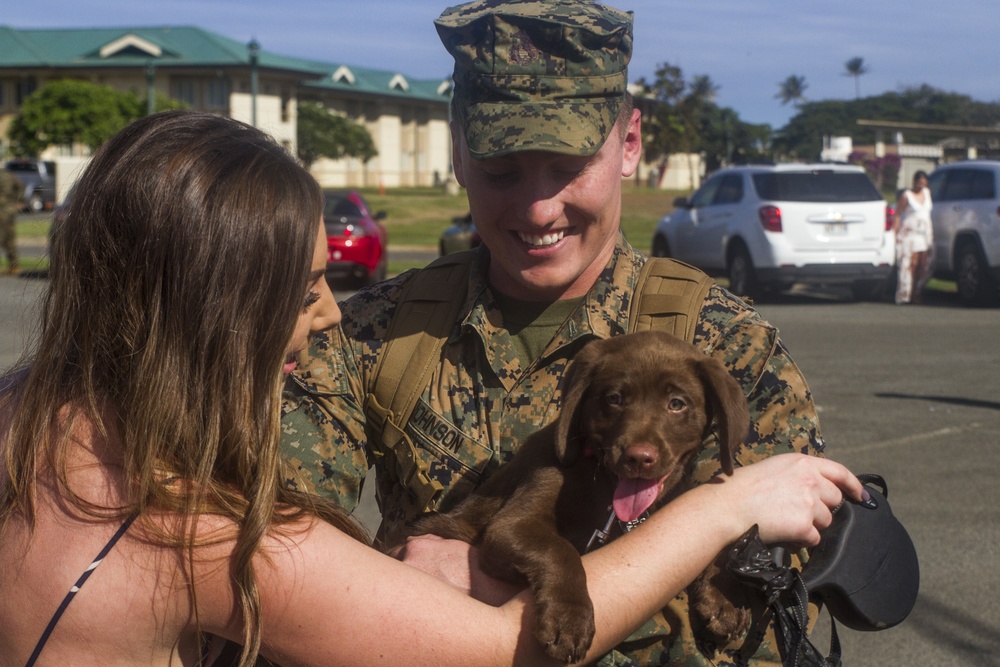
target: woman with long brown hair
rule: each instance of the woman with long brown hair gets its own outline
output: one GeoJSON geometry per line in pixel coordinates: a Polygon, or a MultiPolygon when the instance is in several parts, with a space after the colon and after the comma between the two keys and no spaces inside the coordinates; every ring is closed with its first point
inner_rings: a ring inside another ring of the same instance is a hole
{"type": "MultiPolygon", "coordinates": [[[[340,314],[324,279],[325,255],[320,189],[306,171],[261,132],[235,121],[206,114],[171,112],[141,119],[102,146],[78,183],[67,223],[53,232],[50,279],[37,345],[28,361],[0,380],[0,664],[209,664],[213,658],[212,635],[242,643],[241,665],[252,664],[259,652],[283,664],[502,664],[546,661],[532,634],[530,597],[522,593],[500,607],[487,606],[418,570],[376,552],[340,508],[285,489],[278,457],[280,386],[310,334],[338,323],[340,314]]],[[[843,492],[860,498],[861,486],[842,466],[812,457],[789,455],[747,468],[718,484],[706,484],[676,500],[634,532],[585,558],[599,628],[589,659],[600,655],[692,580],[719,550],[756,522],[766,539],[814,543],[843,492]]]]}

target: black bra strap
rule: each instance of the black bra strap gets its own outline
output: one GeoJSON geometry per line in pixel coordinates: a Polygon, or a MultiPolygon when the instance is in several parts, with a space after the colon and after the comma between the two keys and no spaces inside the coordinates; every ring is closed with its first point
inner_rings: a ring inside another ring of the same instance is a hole
{"type": "Polygon", "coordinates": [[[33,652],[26,663],[26,667],[32,667],[37,660],[44,646],[64,612],[72,600],[90,576],[126,532],[138,516],[138,513],[129,516],[71,588],[54,614],[48,625],[42,634],[33,652]]]}

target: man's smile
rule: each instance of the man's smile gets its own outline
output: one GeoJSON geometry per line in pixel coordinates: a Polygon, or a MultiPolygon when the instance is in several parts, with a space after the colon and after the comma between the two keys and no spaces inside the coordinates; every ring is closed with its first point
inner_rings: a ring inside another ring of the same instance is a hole
{"type": "Polygon", "coordinates": [[[553,245],[562,240],[565,236],[565,230],[540,235],[534,234],[529,234],[522,232],[517,232],[518,237],[525,243],[531,246],[538,247],[545,247],[553,245]]]}

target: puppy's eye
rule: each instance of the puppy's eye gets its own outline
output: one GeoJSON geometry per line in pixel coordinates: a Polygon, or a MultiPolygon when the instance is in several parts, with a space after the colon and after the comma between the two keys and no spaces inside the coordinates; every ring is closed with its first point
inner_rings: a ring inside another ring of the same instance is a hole
{"type": "Polygon", "coordinates": [[[604,395],[604,400],[607,405],[612,406],[620,406],[625,402],[621,394],[616,392],[609,392],[604,395]]]}
{"type": "Polygon", "coordinates": [[[667,406],[670,411],[678,412],[682,411],[687,408],[686,402],[679,398],[674,397],[669,400],[667,406]]]}

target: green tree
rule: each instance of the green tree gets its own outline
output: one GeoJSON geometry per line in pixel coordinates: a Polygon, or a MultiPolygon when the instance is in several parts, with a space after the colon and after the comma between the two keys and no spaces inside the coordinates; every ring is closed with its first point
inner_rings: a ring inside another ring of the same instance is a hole
{"type": "MultiPolygon", "coordinates": [[[[975,101],[965,95],[945,92],[925,85],[854,100],[830,100],[804,103],[798,107],[798,112],[774,137],[773,146],[778,156],[797,159],[817,159],[822,148],[824,135],[852,136],[856,145],[870,144],[875,142],[875,131],[857,125],[859,119],[965,126],[1000,126],[1000,103],[987,103],[975,101]]],[[[921,136],[917,131],[906,134],[906,141],[914,143],[930,143],[941,140],[939,136],[921,136]]]]}
{"type": "MultiPolygon", "coordinates": [[[[94,150],[114,134],[137,118],[145,115],[146,103],[131,92],[120,92],[110,87],[79,80],[65,79],[48,82],[25,99],[18,114],[12,121],[8,131],[12,152],[17,156],[35,156],[51,145],[72,145],[80,143],[94,150]]],[[[180,107],[180,103],[158,96],[157,110],[180,107]]]]}
{"type": "Polygon", "coordinates": [[[845,76],[849,76],[855,78],[856,99],[860,98],[860,77],[869,72],[870,68],[864,63],[863,57],[854,57],[845,62],[845,76]]]}
{"type": "Polygon", "coordinates": [[[363,126],[342,116],[332,113],[319,103],[311,102],[300,102],[298,106],[297,133],[298,157],[307,167],[321,157],[336,159],[347,157],[355,157],[367,161],[378,154],[371,136],[363,126]]]}
{"type": "Polygon", "coordinates": [[[714,101],[719,89],[708,75],[697,75],[687,81],[679,67],[663,62],[655,72],[655,81],[651,83],[640,80],[644,99],[651,102],[652,110],[644,121],[644,148],[647,159],[663,166],[671,153],[704,154],[706,170],[712,171],[725,164],[758,159],[766,146],[770,133],[770,126],[755,126],[744,123],[733,109],[719,107],[714,101]]]}
{"type": "Polygon", "coordinates": [[[655,72],[655,80],[651,85],[640,79],[644,92],[644,97],[654,101],[653,111],[644,128],[644,147],[648,159],[664,164],[671,153],[698,153],[700,138],[699,132],[706,106],[710,104],[718,89],[708,76],[697,76],[690,84],[686,82],[681,68],[663,62],[655,72]]]}
{"type": "Polygon", "coordinates": [[[774,96],[781,101],[782,105],[786,105],[790,103],[797,105],[805,101],[804,93],[808,85],[804,76],[791,75],[778,84],[779,92],[774,96]]]}

